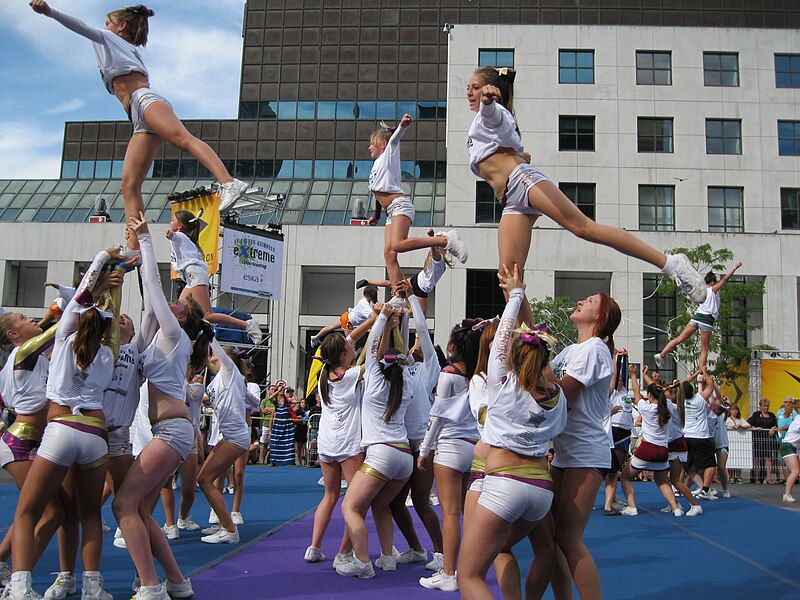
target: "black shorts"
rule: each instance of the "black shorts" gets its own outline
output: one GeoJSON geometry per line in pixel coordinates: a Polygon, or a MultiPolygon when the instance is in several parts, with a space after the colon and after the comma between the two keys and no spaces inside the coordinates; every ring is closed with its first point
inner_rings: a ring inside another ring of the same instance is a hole
{"type": "MultiPolygon", "coordinates": [[[[631,430],[612,426],[612,437],[616,449],[627,454],[630,446],[631,430]]],[[[612,463],[612,471],[614,470],[612,463]]]]}
{"type": "Polygon", "coordinates": [[[410,279],[411,284],[414,295],[420,298],[428,298],[428,293],[424,291],[419,287],[417,277],[419,276],[415,274],[410,279]]]}
{"type": "Polygon", "coordinates": [[[702,439],[686,437],[686,442],[688,449],[688,455],[685,467],[687,471],[694,470],[700,474],[704,469],[716,467],[716,461],[715,444],[713,438],[702,439]]]}
{"type": "Polygon", "coordinates": [[[619,461],[616,450],[616,447],[611,449],[611,467],[609,471],[609,474],[623,471],[622,470],[622,465],[619,461]]]}

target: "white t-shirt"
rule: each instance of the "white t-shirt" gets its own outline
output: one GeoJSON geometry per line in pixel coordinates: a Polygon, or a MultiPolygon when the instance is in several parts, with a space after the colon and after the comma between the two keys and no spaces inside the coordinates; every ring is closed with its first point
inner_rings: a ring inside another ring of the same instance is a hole
{"type": "Polygon", "coordinates": [[[363,385],[360,380],[361,367],[351,367],[345,373],[341,380],[334,382],[320,380],[317,385],[320,392],[320,398],[323,398],[321,390],[323,385],[327,385],[328,403],[321,401],[321,413],[318,436],[318,453],[327,457],[348,457],[358,455],[361,451],[361,399],[363,385]]]}
{"type": "Polygon", "coordinates": [[[709,414],[718,422],[714,432],[715,448],[729,447],[729,440],[725,420],[725,412],[719,415],[712,413],[709,414]]]}
{"type": "Polygon", "coordinates": [[[685,411],[684,434],[686,438],[701,439],[707,439],[713,437],[709,430],[707,417],[708,411],[708,405],[704,398],[699,394],[695,394],[692,398],[686,398],[684,406],[685,411]]]}
{"type": "Polygon", "coordinates": [[[800,418],[795,418],[790,424],[788,429],[782,442],[790,444],[797,448],[800,448],[800,418]]]}
{"type": "Polygon", "coordinates": [[[561,468],[580,467],[608,469],[611,464],[608,435],[603,426],[603,421],[609,410],[609,391],[614,371],[613,361],[607,345],[599,337],[593,337],[584,342],[570,345],[551,361],[554,372],[558,378],[568,375],[584,385],[576,398],[568,400],[567,424],[563,432],[553,440],[555,454],[552,465],[561,468]]]}
{"type": "Polygon", "coordinates": [[[668,446],[669,422],[663,427],[659,426],[658,419],[658,405],[642,399],[637,405],[637,409],[642,417],[642,437],[652,444],[666,448],[668,446]]]}
{"type": "Polygon", "coordinates": [[[633,425],[632,409],[633,405],[632,399],[629,395],[618,390],[614,390],[611,395],[610,399],[612,407],[619,406],[623,409],[611,415],[611,426],[623,429],[631,430],[633,425]]]}
{"type": "Polygon", "coordinates": [[[356,306],[348,310],[348,321],[352,327],[356,327],[364,323],[372,314],[372,304],[363,296],[356,305],[356,306]]]}
{"type": "Polygon", "coordinates": [[[495,101],[487,105],[480,101],[479,110],[469,128],[467,140],[471,172],[480,178],[480,173],[477,165],[482,161],[502,148],[510,148],[521,155],[524,151],[519,134],[516,129],[516,122],[513,115],[504,107],[495,101]]]}
{"type": "Polygon", "coordinates": [[[184,270],[187,266],[192,265],[200,266],[207,270],[209,265],[204,261],[204,255],[197,245],[183,232],[175,231],[169,240],[171,249],[170,258],[171,265],[174,270],[179,273],[184,270]]]}
{"type": "Polygon", "coordinates": [[[404,134],[406,128],[398,126],[396,130],[392,133],[385,150],[374,162],[369,177],[369,190],[375,192],[380,192],[389,194],[404,193],[401,184],[400,140],[404,134]]]}

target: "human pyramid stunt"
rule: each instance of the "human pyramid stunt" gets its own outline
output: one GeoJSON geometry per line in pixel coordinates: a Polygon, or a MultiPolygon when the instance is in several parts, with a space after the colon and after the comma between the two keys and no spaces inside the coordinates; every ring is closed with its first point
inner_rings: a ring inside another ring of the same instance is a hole
{"type": "MultiPolygon", "coordinates": [[[[431,574],[418,580],[422,588],[461,592],[463,598],[492,598],[485,577],[493,564],[505,598],[522,598],[520,569],[511,547],[528,537],[536,556],[524,580],[525,598],[540,598],[550,585],[556,597],[600,597],[600,575],[582,537],[597,494],[608,472],[621,473],[627,506],[618,512],[613,490],[605,514],[637,515],[632,479],[641,470],[651,470],[675,518],[703,513],[686,484],[687,474],[699,477],[702,499],[709,499],[714,455],[713,433],[721,413],[715,380],[701,363],[702,387],[691,381],[663,382],[654,370],[644,369],[641,389],[634,369],[630,373],[644,438],[626,467],[632,419],[616,357],[628,354],[613,343],[623,313],[613,298],[600,292],[578,302],[570,316],[579,338],[559,353],[545,323],[534,323],[523,277],[535,222],[543,214],[579,238],[647,262],[670,276],[690,301],[701,305],[686,331],[654,358],[659,369],[667,353],[699,328],[705,349],[719,306],[718,293],[741,263],[718,282],[713,272],[704,280],[684,254],[666,255],[625,230],[588,219],[529,159],[513,109],[515,70],[482,66],[471,75],[466,88],[467,107],[475,114],[467,138],[469,169],[492,188],[503,209],[498,231],[498,285],[508,301],[501,315],[469,315],[451,328],[445,349],[435,347],[426,322],[427,299],[449,266],[468,261],[468,248],[455,229],[410,236],[416,208],[401,186],[400,141],[414,120],[406,113],[395,128],[381,122],[367,146],[374,162],[368,184],[377,202],[373,225],[386,210],[383,253],[388,279],[358,282],[365,298],[316,335],[321,415],[317,444],[325,491],[315,513],[312,537],[304,556],[310,571],[329,559],[340,576],[368,579],[406,563],[424,563],[431,574]],[[325,534],[340,497],[342,479],[348,484],[341,506],[346,532],[325,552],[325,534]],[[398,253],[428,250],[422,271],[407,279],[400,270],[398,253]],[[418,537],[405,500],[409,498],[433,545],[431,555],[418,537]],[[366,515],[371,507],[381,550],[370,548],[366,515]],[[670,490],[671,481],[692,506],[686,512],[670,490]],[[429,501],[434,481],[441,505],[441,520],[429,501]],[[396,549],[395,522],[408,549],[396,549]],[[390,301],[379,302],[379,287],[390,289],[390,301]],[[367,339],[361,358],[355,343],[367,339]],[[410,345],[411,320],[417,335],[410,345]]],[[[215,338],[213,323],[243,328],[256,345],[262,340],[259,324],[212,312],[207,265],[197,245],[201,214],[178,210],[168,227],[172,265],[186,284],[177,302],[168,302],[159,280],[158,262],[144,209],[141,185],[165,139],[195,157],[217,179],[221,214],[231,211],[250,186],[232,177],[212,148],[186,130],[167,100],[153,91],[139,49],[148,42],[149,7],[138,5],[109,12],[102,29],[92,27],[37,0],[30,0],[32,9],[91,41],[105,88],[119,99],[133,127],[121,174],[127,231],[125,244],[99,251],[76,288],[58,287],[65,303],[49,329],[17,312],[0,315],[0,343],[10,354],[0,374],[0,396],[17,419],[0,441],[0,462],[21,489],[12,526],[0,546],[0,570],[6,599],[36,599],[32,572],[53,534],[59,531],[59,574],[43,597],[58,600],[77,592],[76,557],[80,535],[83,600],[109,600],[101,572],[103,541],[102,504],[110,495],[119,529],[114,542],[131,554],[134,599],[191,598],[193,586],[171,552],[168,540],[201,527],[190,518],[191,499],[183,497],[176,524],[173,499],[164,530],[151,515],[160,493],[178,468],[194,495],[194,477],[213,510],[200,543],[238,544],[239,508],[229,513],[216,483],[250,451],[249,415],[258,408],[258,391],[247,385],[249,366],[215,338]],[[214,408],[217,431],[213,447],[197,473],[199,404],[205,390],[214,408]],[[120,313],[123,279],[135,268],[139,271],[144,309],[140,322],[120,313]]]]}

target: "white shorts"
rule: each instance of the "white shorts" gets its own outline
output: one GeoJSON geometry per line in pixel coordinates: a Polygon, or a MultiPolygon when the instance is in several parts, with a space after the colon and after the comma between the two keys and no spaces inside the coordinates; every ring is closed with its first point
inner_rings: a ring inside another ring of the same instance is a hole
{"type": "Polygon", "coordinates": [[[338,455],[334,456],[321,454],[318,454],[318,458],[320,462],[324,462],[330,464],[337,463],[341,463],[349,459],[359,456],[360,453],[353,455],[338,455]]]}
{"type": "Polygon", "coordinates": [[[182,417],[177,417],[162,420],[152,424],[153,439],[158,439],[166,443],[180,455],[181,460],[185,460],[195,443],[194,428],[190,420],[182,417]]]}
{"type": "MultiPolygon", "coordinates": [[[[483,481],[482,491],[478,503],[498,516],[510,523],[514,523],[521,518],[532,523],[541,520],[550,509],[553,497],[552,489],[547,489],[538,485],[503,476],[487,474],[483,481]]],[[[536,480],[545,483],[553,484],[545,480],[536,480]]]]}
{"type": "Polygon", "coordinates": [[[713,332],[714,327],[703,322],[692,319],[689,322],[690,325],[692,325],[702,332],[713,332]]]}
{"type": "Polygon", "coordinates": [[[630,463],[633,468],[641,470],[661,471],[665,471],[669,470],[669,462],[653,462],[645,461],[640,459],[634,455],[631,459],[630,463]]]}
{"type": "Polygon", "coordinates": [[[106,460],[108,453],[107,430],[96,423],[101,420],[84,417],[78,422],[54,419],[50,421],[45,429],[38,455],[62,467],[69,467],[74,464],[87,468],[93,468],[102,464],[106,460]]]}
{"type": "Polygon", "coordinates": [[[194,264],[190,264],[182,270],[179,273],[182,279],[190,289],[199,286],[209,286],[209,281],[210,277],[206,267],[194,264]]]}
{"type": "Polygon", "coordinates": [[[405,196],[401,196],[394,199],[387,208],[387,218],[386,223],[387,225],[391,223],[392,217],[397,216],[406,216],[412,223],[415,215],[415,209],[413,204],[409,197],[405,196]]]}
{"type": "Polygon", "coordinates": [[[144,118],[144,113],[146,108],[155,102],[161,102],[165,103],[172,108],[172,105],[164,98],[147,87],[135,90],[131,95],[129,111],[129,117],[133,127],[132,134],[141,133],[154,133],[146,124],[144,118]]]}
{"type": "Polygon", "coordinates": [[[668,462],[671,463],[676,460],[678,460],[682,463],[687,462],[688,458],[688,452],[670,452],[668,458],[668,462]]]}
{"type": "Polygon", "coordinates": [[[365,459],[358,471],[360,471],[385,481],[396,480],[406,480],[412,475],[414,459],[407,444],[372,444],[367,449],[365,459]]]}
{"type": "Polygon", "coordinates": [[[549,181],[548,177],[544,175],[541,171],[532,165],[523,163],[518,165],[510,174],[507,182],[504,197],[501,199],[503,207],[503,214],[516,214],[533,215],[538,216],[544,213],[532,207],[529,202],[528,195],[529,190],[536,185],[544,181],[549,181]]]}
{"type": "Polygon", "coordinates": [[[433,462],[438,465],[452,469],[461,473],[466,473],[470,471],[474,454],[475,445],[465,440],[456,438],[440,439],[437,445],[437,449],[434,456],[433,462]]]}
{"type": "Polygon", "coordinates": [[[468,491],[473,492],[482,493],[483,487],[485,477],[477,477],[470,482],[468,487],[468,491]]]}
{"type": "Polygon", "coordinates": [[[245,451],[249,451],[250,445],[250,432],[249,428],[244,431],[230,434],[225,433],[221,433],[221,442],[226,442],[234,445],[245,451]]]}
{"type": "Polygon", "coordinates": [[[113,458],[123,456],[132,456],[132,445],[130,441],[130,427],[122,426],[108,432],[108,450],[109,458],[113,458]]]}

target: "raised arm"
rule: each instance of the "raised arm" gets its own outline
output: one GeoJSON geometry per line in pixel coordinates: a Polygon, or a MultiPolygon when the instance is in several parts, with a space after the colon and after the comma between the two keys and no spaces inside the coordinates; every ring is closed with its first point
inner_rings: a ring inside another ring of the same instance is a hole
{"type": "Polygon", "coordinates": [[[399,126],[395,129],[390,138],[388,142],[388,146],[398,146],[400,141],[404,134],[406,129],[413,121],[412,117],[406,113],[400,121],[399,126]]]}
{"type": "Polygon", "coordinates": [[[737,262],[731,270],[718,282],[711,288],[714,293],[717,293],[728,281],[738,269],[742,266],[742,262],[737,262]]]}
{"type": "Polygon", "coordinates": [[[106,263],[110,260],[113,252],[118,258],[118,251],[113,249],[103,250],[96,255],[92,263],[84,275],[74,295],[65,308],[62,317],[59,321],[58,326],[58,331],[65,335],[66,333],[76,331],[78,324],[78,306],[95,302],[92,293],[101,276],[101,272],[106,263]]]}
{"type": "Polygon", "coordinates": [[[232,380],[234,371],[238,369],[215,336],[212,340],[210,345],[215,357],[219,360],[219,376],[223,376],[223,382],[229,384],[232,380]]]}
{"type": "Polygon", "coordinates": [[[503,313],[494,338],[487,365],[487,385],[491,397],[496,396],[503,378],[508,372],[507,354],[511,343],[514,328],[522,303],[525,298],[525,284],[521,281],[518,264],[514,264],[511,272],[507,265],[502,265],[498,273],[499,285],[508,294],[509,298],[503,313]]]}
{"type": "Polygon", "coordinates": [[[392,310],[388,304],[384,305],[371,330],[365,346],[366,353],[365,360],[365,366],[368,368],[379,359],[379,348],[388,317],[392,310]]]}
{"type": "Polygon", "coordinates": [[[484,124],[493,128],[499,127],[502,123],[502,111],[498,109],[496,99],[501,97],[499,89],[494,86],[488,85],[481,89],[481,103],[479,107],[479,112],[483,119],[484,124]]]}
{"type": "Polygon", "coordinates": [[[637,405],[642,399],[641,389],[639,383],[638,379],[636,375],[636,370],[634,365],[629,365],[628,367],[629,377],[633,388],[634,396],[634,404],[637,405]]]}
{"type": "Polygon", "coordinates": [[[417,297],[412,294],[408,298],[411,307],[418,338],[423,354],[424,360],[435,355],[435,348],[428,329],[425,316],[417,297]]]}
{"type": "Polygon", "coordinates": [[[103,34],[101,29],[91,27],[82,21],[76,18],[58,11],[49,6],[44,0],[32,0],[30,3],[31,8],[36,12],[54,19],[68,29],[96,43],[103,43],[103,34]]]}

